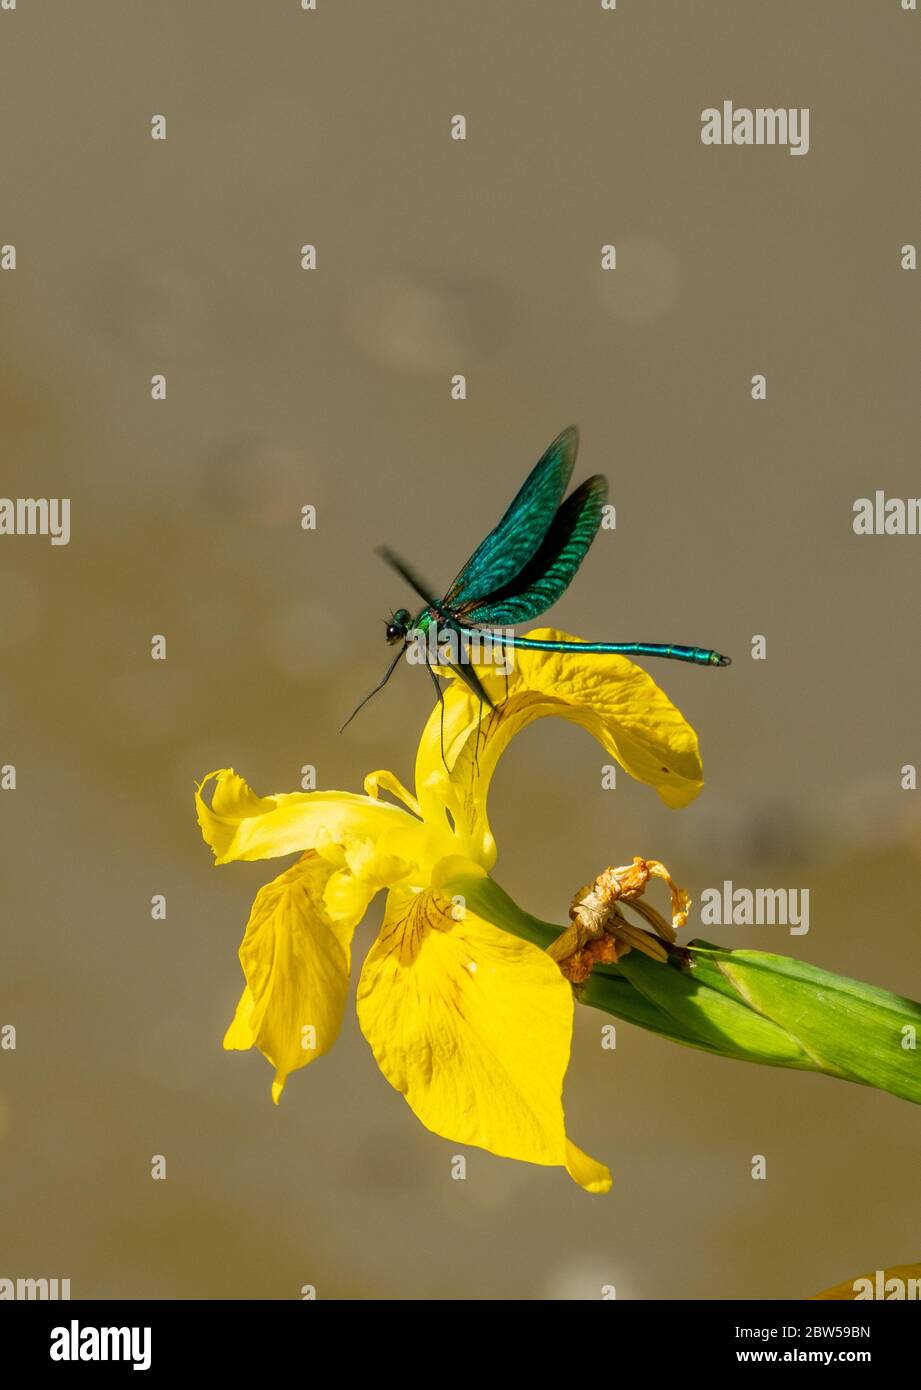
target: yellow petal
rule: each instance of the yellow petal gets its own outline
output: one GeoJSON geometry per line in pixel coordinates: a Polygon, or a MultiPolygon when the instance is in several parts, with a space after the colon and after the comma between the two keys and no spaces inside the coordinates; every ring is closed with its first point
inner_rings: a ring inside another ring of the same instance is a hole
{"type": "MultiPolygon", "coordinates": [[[[478,699],[456,678],[445,693],[444,744],[454,792],[461,801],[460,813],[453,809],[455,823],[468,841],[463,851],[488,869],[495,860],[495,848],[486,816],[486,796],[494,767],[513,736],[537,718],[560,715],[584,727],[631,776],[653,787],[668,806],[677,807],[692,801],[702,787],[702,769],[695,732],[647,672],[623,657],[572,653],[550,653],[515,650],[514,667],[508,678],[508,700],[505,678],[490,667],[476,668],[497,710],[480,710],[478,699]]],[[[434,821],[445,798],[445,771],[441,756],[442,712],[439,704],[430,717],[419,746],[416,767],[417,795],[426,818],[434,821]]],[[[549,628],[529,632],[528,637],[556,640],[579,640],[549,628]]]]}
{"type": "MultiPolygon", "coordinates": [[[[257,860],[313,849],[320,840],[342,844],[354,837],[381,841],[384,836],[396,837],[391,851],[398,853],[397,840],[416,847],[421,826],[407,811],[370,797],[341,792],[316,792],[281,794],[261,798],[230,768],[209,774],[196,790],[196,809],[203,836],[214,852],[217,865],[237,860],[257,860]],[[205,800],[202,792],[211,780],[215,781],[210,806],[205,800]]],[[[414,858],[413,848],[403,858],[414,858]]]]}
{"type": "Polygon", "coordinates": [[[276,1070],[272,1097],[277,1103],[287,1075],[328,1051],[339,1033],[349,979],[351,938],[359,916],[334,922],[324,907],[324,893],[329,877],[336,872],[327,861],[311,853],[259,891],[254,903],[239,954],[247,984],[223,1043],[227,1050],[243,1050],[257,1045],[276,1070]]]}
{"type": "Polygon", "coordinates": [[[537,948],[502,932],[468,912],[455,922],[445,900],[432,893],[391,890],[381,935],[364,964],[358,988],[358,1019],[383,1073],[430,1131],[459,1143],[481,1147],[501,1156],[567,1168],[576,1181],[594,1192],[610,1186],[609,1172],[568,1143],[561,1092],[570,1050],[573,1007],[571,990],[552,961],[537,948]]]}
{"type": "Polygon", "coordinates": [[[568,1139],[566,1145],[566,1169],[572,1179],[588,1191],[594,1193],[605,1193],[610,1190],[612,1183],[611,1173],[607,1167],[593,1159],[568,1139]]]}

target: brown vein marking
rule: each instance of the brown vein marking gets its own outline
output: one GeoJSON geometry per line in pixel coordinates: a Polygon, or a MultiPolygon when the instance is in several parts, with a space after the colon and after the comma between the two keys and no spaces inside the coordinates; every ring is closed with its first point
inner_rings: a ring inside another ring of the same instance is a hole
{"type": "Polygon", "coordinates": [[[380,938],[381,943],[397,955],[399,964],[403,967],[411,966],[416,959],[429,932],[435,930],[447,930],[456,924],[450,914],[450,905],[430,888],[413,896],[405,913],[388,923],[380,938]]]}

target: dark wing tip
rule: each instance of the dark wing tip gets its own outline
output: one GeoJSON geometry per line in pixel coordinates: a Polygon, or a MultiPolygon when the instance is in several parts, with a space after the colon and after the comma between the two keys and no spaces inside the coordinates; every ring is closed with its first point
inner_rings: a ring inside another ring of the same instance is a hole
{"type": "Polygon", "coordinates": [[[596,474],[585,480],[581,486],[590,491],[600,500],[605,501],[608,496],[608,481],[606,475],[596,474]]]}
{"type": "Polygon", "coordinates": [[[407,574],[407,565],[395,551],[385,544],[381,544],[375,547],[375,554],[381,558],[394,570],[405,578],[407,574]]]}

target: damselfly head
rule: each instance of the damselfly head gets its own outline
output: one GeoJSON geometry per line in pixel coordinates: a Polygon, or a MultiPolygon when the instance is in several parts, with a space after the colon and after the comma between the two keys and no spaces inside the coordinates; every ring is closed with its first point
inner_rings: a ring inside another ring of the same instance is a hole
{"type": "Polygon", "coordinates": [[[386,627],[386,638],[389,644],[393,645],[406,639],[411,621],[411,616],[408,610],[400,608],[393,614],[386,627]]]}

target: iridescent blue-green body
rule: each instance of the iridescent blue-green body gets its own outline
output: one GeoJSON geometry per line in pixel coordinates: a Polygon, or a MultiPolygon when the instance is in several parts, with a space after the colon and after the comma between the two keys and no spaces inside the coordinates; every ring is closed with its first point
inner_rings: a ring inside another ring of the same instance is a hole
{"type": "MultiPolygon", "coordinates": [[[[564,499],[578,449],[578,431],[572,426],[557,437],[532,470],[497,526],[486,536],[442,598],[435,597],[406,564],[386,548],[380,552],[426,603],[414,617],[405,609],[398,609],[387,623],[387,641],[401,647],[380,687],[387,682],[413,632],[427,633],[432,626],[470,635],[501,629],[492,639],[501,645],[529,650],[664,658],[706,666],[729,666],[731,659],[711,649],[685,645],[630,642],[545,641],[517,636],[509,630],[546,612],[568,588],[599,529],[607,496],[607,481],[601,474],[588,478],[564,499]]],[[[459,664],[454,669],[486,703],[490,703],[472,665],[459,664]]]]}
{"type": "MultiPolygon", "coordinates": [[[[498,632],[493,635],[495,645],[550,652],[577,652],[589,654],[619,654],[630,656],[666,658],[701,665],[726,666],[731,665],[731,659],[711,649],[675,644],[654,644],[639,642],[616,643],[567,640],[539,640],[498,632]]],[[[398,610],[394,616],[395,639],[413,631],[425,634],[440,616],[433,608],[425,607],[413,619],[406,609],[398,610]]],[[[467,635],[482,633],[482,629],[467,627],[449,620],[440,623],[442,629],[452,627],[467,635]]]]}
{"type": "Polygon", "coordinates": [[[517,648],[547,651],[569,651],[576,650],[587,653],[612,653],[630,656],[661,657],[700,665],[729,666],[732,659],[711,649],[674,644],[654,644],[638,642],[615,643],[534,641],[526,638],[514,638],[512,644],[517,648]]]}

